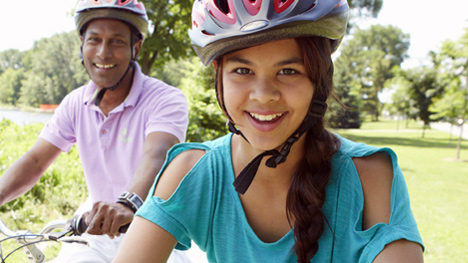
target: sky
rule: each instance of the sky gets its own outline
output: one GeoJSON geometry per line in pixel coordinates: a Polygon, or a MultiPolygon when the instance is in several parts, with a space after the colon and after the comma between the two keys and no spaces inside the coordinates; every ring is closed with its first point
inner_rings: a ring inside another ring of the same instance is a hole
{"type": "MultiPolygon", "coordinates": [[[[468,0],[384,0],[383,7],[377,19],[373,19],[362,24],[361,29],[371,24],[393,25],[400,28],[405,33],[409,33],[411,44],[409,51],[410,58],[406,63],[409,67],[416,66],[427,57],[429,50],[438,51],[443,41],[448,39],[454,41],[458,40],[468,26],[468,0]]],[[[32,48],[35,41],[50,37],[55,34],[75,30],[74,21],[71,11],[76,5],[77,0],[57,0],[39,1],[35,0],[9,1],[3,0],[0,6],[0,52],[13,48],[23,51],[32,48]]]]}

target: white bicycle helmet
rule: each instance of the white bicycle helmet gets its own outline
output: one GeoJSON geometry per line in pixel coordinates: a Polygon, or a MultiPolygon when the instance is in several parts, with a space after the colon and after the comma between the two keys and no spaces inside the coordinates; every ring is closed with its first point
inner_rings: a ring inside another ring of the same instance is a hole
{"type": "Polygon", "coordinates": [[[189,34],[194,49],[202,61],[206,65],[210,63],[216,58],[228,52],[256,45],[275,40],[308,36],[320,36],[333,40],[332,47],[333,53],[337,49],[346,31],[349,7],[346,0],[195,0],[192,11],[192,22],[189,34]]]}
{"type": "Polygon", "coordinates": [[[119,20],[129,24],[139,31],[142,40],[148,31],[148,17],[144,5],[136,0],[80,0],[77,5],[75,13],[75,24],[77,29],[80,34],[82,33],[83,26],[92,20],[102,18],[107,18],[119,20]]]}

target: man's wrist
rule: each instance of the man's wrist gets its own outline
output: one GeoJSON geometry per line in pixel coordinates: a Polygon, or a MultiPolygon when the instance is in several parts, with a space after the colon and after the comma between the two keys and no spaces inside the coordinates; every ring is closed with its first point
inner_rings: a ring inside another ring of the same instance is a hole
{"type": "Polygon", "coordinates": [[[125,192],[120,195],[118,200],[117,203],[119,203],[129,208],[135,213],[143,204],[143,200],[135,193],[127,192],[125,192]]]}

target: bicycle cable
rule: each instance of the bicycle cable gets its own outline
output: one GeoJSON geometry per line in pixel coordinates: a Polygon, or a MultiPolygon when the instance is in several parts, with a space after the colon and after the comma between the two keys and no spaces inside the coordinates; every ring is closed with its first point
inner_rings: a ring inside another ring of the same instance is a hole
{"type": "Polygon", "coordinates": [[[22,245],[18,247],[9,253],[7,254],[5,258],[4,259],[2,255],[2,258],[0,258],[2,260],[1,263],[6,263],[6,259],[14,253],[20,249],[26,246],[39,243],[41,242],[45,242],[54,241],[52,240],[40,240],[36,241],[30,242],[29,243],[22,245]]]}

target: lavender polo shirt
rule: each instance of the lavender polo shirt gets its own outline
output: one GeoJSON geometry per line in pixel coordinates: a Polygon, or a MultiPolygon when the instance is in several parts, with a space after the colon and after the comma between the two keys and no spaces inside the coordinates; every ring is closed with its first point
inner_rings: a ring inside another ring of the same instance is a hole
{"type": "Polygon", "coordinates": [[[111,111],[107,117],[102,112],[94,103],[96,92],[96,85],[91,81],[86,85],[74,90],[64,98],[52,117],[41,132],[40,137],[46,140],[65,152],[69,151],[73,144],[77,145],[88,189],[89,196],[93,203],[97,201],[114,202],[122,192],[127,190],[142,156],[145,139],[147,135],[153,132],[164,132],[176,136],[180,142],[184,142],[188,123],[188,110],[186,98],[180,90],[143,74],[137,64],[134,77],[133,85],[128,96],[124,102],[111,111]]]}

